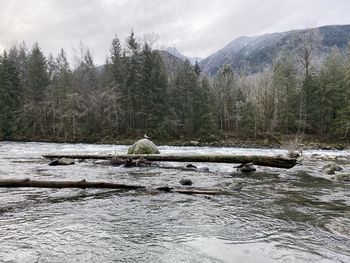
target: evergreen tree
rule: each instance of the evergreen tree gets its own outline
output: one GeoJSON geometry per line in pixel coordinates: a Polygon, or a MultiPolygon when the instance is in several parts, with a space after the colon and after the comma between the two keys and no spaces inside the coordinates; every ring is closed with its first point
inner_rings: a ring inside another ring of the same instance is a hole
{"type": "Polygon", "coordinates": [[[117,85],[121,85],[123,83],[124,75],[123,63],[122,54],[122,48],[119,40],[117,36],[117,34],[112,41],[111,45],[109,50],[110,54],[106,61],[106,68],[109,74],[109,80],[113,83],[117,85]]]}
{"type": "Polygon", "coordinates": [[[198,80],[198,76],[194,69],[188,60],[186,60],[185,63],[178,68],[172,86],[170,93],[172,110],[174,114],[177,124],[179,131],[188,134],[194,133],[194,121],[196,117],[195,110],[195,98],[199,83],[198,80]]]}
{"type": "Polygon", "coordinates": [[[49,99],[51,102],[51,123],[52,131],[54,136],[64,136],[66,139],[71,129],[73,105],[71,105],[70,100],[70,96],[72,93],[72,72],[65,52],[62,48],[55,60],[51,64],[52,71],[51,84],[49,90],[49,99]]]}
{"type": "MultiPolygon", "coordinates": [[[[213,96],[209,81],[205,76],[200,82],[198,97],[197,101],[199,106],[197,116],[194,120],[194,127],[198,134],[202,135],[206,135],[206,136],[215,134],[217,131],[217,124],[215,118],[215,108],[213,96]]],[[[196,65],[195,70],[198,75],[196,69],[196,65]]]]}
{"type": "Polygon", "coordinates": [[[22,135],[41,136],[45,136],[48,129],[47,124],[47,107],[45,99],[47,94],[47,88],[49,84],[49,76],[47,70],[47,64],[46,59],[39,46],[36,42],[32,48],[26,60],[24,82],[25,87],[24,92],[24,102],[20,113],[18,122],[21,127],[22,135]]]}
{"type": "Polygon", "coordinates": [[[143,106],[143,111],[145,115],[145,126],[147,130],[150,130],[150,134],[157,132],[160,137],[159,131],[161,128],[168,112],[168,101],[167,103],[168,95],[168,82],[166,73],[164,67],[163,61],[158,52],[151,50],[150,46],[146,43],[144,46],[142,54],[142,70],[140,78],[140,87],[141,95],[140,99],[143,106]]]}
{"type": "Polygon", "coordinates": [[[0,56],[0,139],[11,139],[16,129],[15,124],[15,120],[19,105],[21,88],[20,85],[19,73],[16,67],[15,61],[14,61],[8,57],[7,52],[4,52],[3,57],[0,56]]]}
{"type": "Polygon", "coordinates": [[[20,80],[21,90],[25,89],[24,88],[25,78],[26,64],[28,52],[28,50],[25,42],[20,43],[22,44],[12,46],[9,50],[9,58],[15,63],[17,71],[18,71],[20,80]]]}
{"type": "Polygon", "coordinates": [[[26,72],[25,79],[26,91],[28,92],[27,97],[32,100],[39,101],[43,101],[45,94],[46,89],[49,83],[49,76],[47,70],[47,64],[46,59],[40,48],[38,43],[35,43],[30,53],[26,62],[26,72]]]}
{"type": "Polygon", "coordinates": [[[138,127],[138,114],[137,110],[140,105],[141,92],[139,88],[140,66],[140,44],[137,42],[133,30],[130,35],[126,40],[127,48],[125,60],[126,62],[126,66],[124,83],[122,87],[121,98],[122,107],[125,113],[125,117],[123,119],[128,122],[124,122],[124,129],[128,132],[130,132],[138,127]]]}

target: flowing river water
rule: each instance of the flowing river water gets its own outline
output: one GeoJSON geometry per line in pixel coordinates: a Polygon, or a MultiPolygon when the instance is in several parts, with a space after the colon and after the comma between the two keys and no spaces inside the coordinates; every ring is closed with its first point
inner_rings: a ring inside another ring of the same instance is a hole
{"type": "MultiPolygon", "coordinates": [[[[274,168],[258,167],[253,175],[244,175],[236,172],[232,164],[211,164],[197,163],[198,167],[209,167],[209,172],[139,167],[129,168],[104,165],[99,161],[86,161],[70,166],[48,166],[48,161],[40,157],[46,153],[105,153],[126,152],[128,146],[80,144],[27,143],[0,142],[0,178],[30,178],[38,180],[74,180],[103,181],[144,185],[150,187],[167,186],[178,186],[181,178],[190,178],[196,187],[218,187],[230,183],[245,182],[241,191],[233,191],[232,194],[215,196],[191,195],[145,191],[129,191],[94,189],[68,189],[0,188],[0,262],[241,262],[350,262],[350,183],[329,180],[330,176],[320,172],[322,166],[328,162],[309,158],[314,154],[336,156],[344,169],[341,173],[350,173],[350,151],[305,151],[303,164],[288,170],[274,168]]],[[[285,150],[265,149],[178,147],[160,146],[160,151],[164,153],[227,153],[273,155],[286,154],[285,150]]]]}

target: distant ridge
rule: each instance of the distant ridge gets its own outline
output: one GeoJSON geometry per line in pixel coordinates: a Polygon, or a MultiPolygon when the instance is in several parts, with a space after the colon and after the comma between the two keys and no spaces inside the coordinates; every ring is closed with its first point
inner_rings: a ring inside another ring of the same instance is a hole
{"type": "Polygon", "coordinates": [[[332,47],[336,47],[345,53],[350,37],[350,25],[329,25],[311,29],[294,30],[278,33],[273,33],[250,37],[244,36],[237,38],[220,50],[204,59],[199,63],[203,73],[210,75],[216,75],[223,65],[227,64],[236,71],[240,71],[244,70],[250,73],[255,73],[260,72],[267,68],[271,67],[274,61],[283,54],[294,55],[297,50],[299,43],[299,36],[307,33],[311,30],[318,30],[321,40],[320,46],[318,47],[316,55],[318,59],[324,58],[326,54],[330,52],[332,47]]]}
{"type": "Polygon", "coordinates": [[[189,62],[193,65],[197,62],[199,63],[202,59],[203,58],[195,57],[188,57],[179,52],[175,47],[168,47],[168,48],[164,50],[166,51],[174,56],[179,58],[184,61],[186,60],[191,61],[189,62]]]}
{"type": "Polygon", "coordinates": [[[184,61],[176,56],[173,55],[166,51],[162,50],[157,50],[157,51],[160,55],[162,58],[166,69],[168,73],[168,74],[172,74],[176,71],[179,66],[184,64],[184,61]]]}

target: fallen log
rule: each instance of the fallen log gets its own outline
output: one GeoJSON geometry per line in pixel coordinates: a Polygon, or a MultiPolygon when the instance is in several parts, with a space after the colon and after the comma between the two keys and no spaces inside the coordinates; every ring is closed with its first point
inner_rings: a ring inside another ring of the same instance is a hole
{"type": "Polygon", "coordinates": [[[204,155],[203,154],[193,155],[178,155],[156,154],[115,154],[117,155],[109,154],[47,154],[42,157],[52,159],[56,158],[60,158],[85,159],[110,159],[114,158],[129,159],[144,159],[148,161],[158,161],[181,162],[201,162],[224,163],[251,163],[254,165],[274,167],[281,168],[286,168],[288,169],[294,167],[296,164],[297,159],[279,156],[270,156],[248,155],[219,154],[219,155],[208,154],[204,155]]]}
{"type": "Polygon", "coordinates": [[[33,188],[83,188],[81,189],[90,188],[97,188],[101,189],[105,188],[110,189],[135,190],[152,190],[164,192],[185,194],[214,195],[221,195],[228,194],[231,192],[216,188],[214,189],[188,188],[174,188],[166,186],[156,188],[152,189],[141,185],[134,185],[120,184],[104,182],[89,182],[85,180],[75,181],[46,181],[32,180],[27,178],[25,179],[0,179],[0,187],[13,188],[21,188],[19,187],[28,188],[26,187],[33,188]]]}
{"type": "Polygon", "coordinates": [[[136,189],[140,189],[145,188],[145,186],[137,185],[132,185],[120,184],[104,182],[89,182],[85,180],[75,181],[46,181],[32,180],[27,178],[25,179],[0,179],[0,187],[14,188],[21,187],[49,188],[84,188],[82,189],[89,188],[99,188],[120,189],[131,190],[136,189]]]}

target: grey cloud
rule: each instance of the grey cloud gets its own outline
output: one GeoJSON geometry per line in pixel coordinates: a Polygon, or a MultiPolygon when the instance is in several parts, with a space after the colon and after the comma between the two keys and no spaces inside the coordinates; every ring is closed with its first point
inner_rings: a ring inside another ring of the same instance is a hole
{"type": "Polygon", "coordinates": [[[103,63],[108,51],[109,44],[114,35],[118,34],[121,40],[125,39],[132,28],[139,37],[147,33],[156,32],[159,36],[158,46],[175,46],[187,55],[204,57],[216,51],[234,39],[242,35],[254,35],[271,32],[288,30],[302,27],[311,22],[318,26],[328,24],[343,24],[350,23],[348,16],[350,9],[350,2],[346,0],[287,0],[283,1],[277,0],[201,0],[147,0],[58,0],[54,1],[42,0],[0,0],[0,44],[24,40],[31,46],[37,40],[46,53],[57,53],[60,48],[64,48],[73,56],[72,50],[79,45],[80,40],[91,49],[97,64],[103,63]]]}

